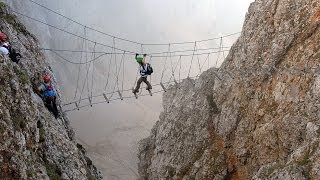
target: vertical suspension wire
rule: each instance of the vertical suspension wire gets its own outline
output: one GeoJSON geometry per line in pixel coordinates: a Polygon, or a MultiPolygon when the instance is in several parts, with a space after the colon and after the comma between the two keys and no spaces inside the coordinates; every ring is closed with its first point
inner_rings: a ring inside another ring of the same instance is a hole
{"type": "MultiPolygon", "coordinates": [[[[176,71],[177,68],[180,63],[181,66],[181,62],[179,63],[178,61],[174,68],[173,70],[172,68],[172,72],[176,71]]],[[[176,80],[174,76],[174,74],[173,72],[168,82],[170,83],[172,78],[174,78],[174,82],[176,82],[176,80]]],[[[181,61],[181,57],[180,55],[179,61],[181,61]]],[[[172,63],[172,67],[173,69],[173,65],[172,63]]],[[[169,85],[170,85],[170,84],[169,83],[169,85]]]]}
{"type": "Polygon", "coordinates": [[[200,65],[201,67],[200,62],[198,51],[198,50],[197,46],[195,46],[195,52],[197,52],[197,60],[199,69],[199,73],[201,73],[201,68],[200,65]]]}
{"type": "Polygon", "coordinates": [[[118,91],[120,91],[119,82],[119,76],[121,71],[121,67],[123,63],[125,57],[125,53],[127,52],[123,51],[122,57],[120,63],[119,64],[119,68],[118,73],[116,79],[117,83],[117,87],[118,91]]]}
{"type": "Polygon", "coordinates": [[[220,39],[220,43],[218,53],[217,60],[216,61],[215,68],[217,68],[218,63],[220,56],[220,54],[222,50],[222,36],[220,39]]]}
{"type": "Polygon", "coordinates": [[[206,62],[210,60],[209,59],[210,53],[208,53],[206,58],[200,69],[200,71],[196,77],[199,77],[202,72],[202,70],[206,62]]]}
{"type": "MultiPolygon", "coordinates": [[[[111,55],[109,61],[108,70],[107,79],[104,89],[105,93],[107,89],[107,87],[109,83],[110,76],[111,68],[113,57],[115,54],[111,53],[111,55]]],[[[116,50],[115,49],[115,43],[114,38],[113,36],[113,40],[112,51],[116,50]]]]}
{"type": "MultiPolygon", "coordinates": [[[[88,98],[90,97],[90,93],[89,90],[90,92],[89,87],[89,73],[91,65],[91,63],[88,64],[88,57],[88,53],[86,53],[86,66],[87,68],[87,63],[88,65],[86,77],[87,81],[86,80],[87,84],[86,82],[87,86],[87,90],[88,98]]],[[[88,51],[88,43],[86,40],[85,45],[85,50],[88,51]]],[[[86,32],[86,36],[85,37],[89,36],[87,34],[87,30],[86,32]]]]}
{"type": "Polygon", "coordinates": [[[223,37],[221,37],[221,48],[223,56],[223,61],[224,61],[226,57],[225,58],[225,54],[223,50],[224,45],[223,42],[223,37]]]}
{"type": "MultiPolygon", "coordinates": [[[[170,50],[169,58],[171,63],[171,74],[172,74],[169,81],[170,83],[172,76],[175,81],[174,69],[173,64],[173,63],[171,55],[172,55],[170,50]]],[[[170,44],[169,45],[170,47],[170,44]]],[[[171,47],[170,48],[171,50],[171,47]]]]}
{"type": "MultiPolygon", "coordinates": [[[[119,76],[121,68],[122,60],[123,62],[125,53],[123,53],[121,60],[119,64],[119,69],[117,65],[116,66],[116,70],[115,75],[116,79],[113,89],[109,98],[110,99],[112,98],[115,92],[116,86],[117,88],[117,90],[120,91],[119,86],[119,82],[118,84],[119,78],[119,76]]],[[[116,62],[115,62],[116,64],[118,63],[116,62]]]]}
{"type": "MultiPolygon", "coordinates": [[[[115,92],[115,90],[117,83],[117,78],[118,70],[116,52],[115,45],[116,47],[115,40],[115,36],[113,39],[113,46],[114,44],[113,48],[114,46],[113,50],[114,58],[115,66],[114,70],[115,68],[115,72],[113,72],[116,79],[115,80],[114,87],[112,91],[112,93],[109,98],[110,100],[115,92]]],[[[112,67],[112,64],[111,65],[112,67]]]]}
{"type": "Polygon", "coordinates": [[[188,79],[190,77],[190,73],[193,62],[195,52],[197,40],[196,42],[195,40],[193,53],[192,57],[189,69],[188,73],[188,77],[187,75],[188,79]]]}
{"type": "MultiPolygon", "coordinates": [[[[81,52],[80,55],[80,65],[79,63],[78,67],[79,65],[78,70],[77,83],[75,92],[73,100],[75,100],[77,96],[78,92],[80,78],[80,74],[82,65],[81,66],[83,56],[83,52],[81,52]]],[[[81,47],[81,51],[83,51],[84,47],[84,45],[85,39],[83,39],[81,47]]],[[[85,32],[85,26],[84,28],[84,34],[85,32]]]]}
{"type": "MultiPolygon", "coordinates": [[[[122,67],[123,67],[122,72],[123,70],[122,79],[122,94],[124,92],[124,88],[125,74],[125,61],[124,59],[123,61],[122,64],[123,62],[122,67]]],[[[125,50],[124,53],[124,57],[126,53],[126,52],[125,50]]],[[[125,57],[123,58],[125,59],[125,57]]]]}
{"type": "MultiPolygon", "coordinates": [[[[89,96],[89,92],[88,79],[88,75],[91,64],[90,62],[88,66],[88,61],[87,52],[86,53],[86,74],[82,88],[80,95],[79,102],[78,100],[78,104],[79,106],[82,100],[83,91],[84,91],[86,85],[87,85],[88,93],[88,98],[89,96]]],[[[87,36],[87,31],[85,26],[84,30],[85,29],[84,33],[85,35],[85,39],[87,36]]],[[[87,41],[85,41],[85,51],[87,51],[87,45],[87,41]]]]}
{"type": "Polygon", "coordinates": [[[168,48],[167,55],[166,55],[163,67],[163,69],[160,82],[162,83],[162,82],[166,68],[166,64],[170,51],[170,44],[168,44],[168,48]]]}
{"type": "MultiPolygon", "coordinates": [[[[95,61],[92,61],[92,73],[91,88],[91,93],[90,97],[92,98],[93,94],[94,78],[95,68],[95,63],[94,65],[95,61]]],[[[96,52],[95,54],[96,48],[96,44],[97,44],[95,41],[93,52],[93,59],[96,59],[96,52]]]]}

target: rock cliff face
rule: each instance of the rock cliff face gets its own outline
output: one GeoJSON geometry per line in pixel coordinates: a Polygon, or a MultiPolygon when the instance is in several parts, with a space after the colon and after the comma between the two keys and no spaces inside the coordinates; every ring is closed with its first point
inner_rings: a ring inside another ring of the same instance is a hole
{"type": "Polygon", "coordinates": [[[211,69],[201,75],[199,79],[195,81],[188,79],[177,86],[172,86],[163,99],[164,110],[148,138],[141,141],[139,151],[139,173],[141,179],[216,179],[320,179],[320,129],[320,66],[320,0],[257,0],[250,5],[241,36],[234,45],[220,69],[211,69]]]}
{"type": "Polygon", "coordinates": [[[4,3],[0,3],[0,31],[7,34],[11,43],[24,57],[19,64],[14,63],[7,57],[0,57],[0,179],[6,180],[17,179],[101,179],[96,169],[93,165],[90,159],[85,156],[85,151],[80,144],[76,144],[73,132],[69,125],[68,119],[62,115],[60,119],[55,119],[51,113],[46,108],[43,103],[41,98],[36,94],[35,88],[38,84],[44,71],[47,73],[52,73],[46,62],[44,57],[38,49],[39,47],[36,38],[28,32],[24,26],[10,12],[4,3]]]}

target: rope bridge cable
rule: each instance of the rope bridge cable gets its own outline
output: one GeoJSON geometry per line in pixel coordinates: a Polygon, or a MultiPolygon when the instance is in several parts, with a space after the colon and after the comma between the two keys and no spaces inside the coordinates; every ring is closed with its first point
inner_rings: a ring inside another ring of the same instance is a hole
{"type": "MultiPolygon", "coordinates": [[[[83,37],[74,33],[70,32],[55,26],[42,21],[31,17],[29,16],[16,11],[12,10],[12,12],[35,21],[48,26],[60,31],[76,37],[79,38],[80,38],[92,43],[97,43],[99,45],[110,48],[111,50],[112,48],[113,47],[99,42],[97,42],[93,40],[86,38],[83,37]]],[[[115,48],[116,50],[129,52],[130,53],[135,54],[135,52],[131,51],[118,48],[115,48]]]]}
{"type": "MultiPolygon", "coordinates": [[[[79,83],[80,77],[81,66],[78,67],[78,68],[77,83],[75,92],[74,96],[74,100],[76,98],[78,90],[79,83]]],[[[82,43],[81,44],[81,48],[83,52],[84,46],[84,39],[82,43]]],[[[81,51],[80,59],[80,63],[82,63],[82,57],[83,53],[81,51]]]]}
{"type": "MultiPolygon", "coordinates": [[[[77,53],[87,53],[104,54],[115,54],[120,55],[123,53],[121,52],[117,53],[102,51],[91,51],[75,50],[61,49],[43,48],[39,48],[39,50],[46,51],[66,52],[77,53]]],[[[167,54],[168,52],[166,51],[164,52],[152,52],[147,54],[148,57],[155,55],[163,54],[167,54]]],[[[222,48],[220,47],[215,47],[213,48],[197,49],[198,53],[200,51],[214,50],[218,50],[222,48]]],[[[187,49],[189,50],[172,51],[170,52],[173,54],[180,52],[193,52],[193,49],[187,49]]],[[[232,47],[224,47],[222,49],[228,50],[232,47]]]]}
{"type": "MultiPolygon", "coordinates": [[[[179,60],[180,62],[177,63],[174,69],[174,72],[177,67],[179,63],[180,66],[179,69],[179,81],[181,78],[180,79],[181,66],[181,60],[182,56],[181,55],[179,60]]],[[[95,98],[100,96],[100,97],[103,95],[94,95],[96,96],[92,96],[90,97],[95,98]]],[[[126,89],[128,90],[124,90],[121,92],[125,92],[133,90],[131,89],[126,89]]],[[[206,53],[207,57],[207,61],[208,60],[210,53],[206,53]]],[[[69,105],[74,103],[76,102],[70,102],[72,103],[63,104],[65,105],[69,105]]],[[[154,86],[158,86],[162,84],[160,82],[159,84],[154,85],[154,86]]],[[[205,61],[201,67],[202,70],[203,65],[204,67],[205,61]]],[[[86,98],[81,99],[84,100],[86,100],[86,98]]],[[[115,93],[114,91],[110,94],[115,93]]],[[[214,53],[218,53],[220,52],[216,52],[214,53]]],[[[195,76],[197,77],[200,75],[195,76]]],[[[171,78],[170,81],[168,82],[171,82],[171,78]]],[[[108,94],[107,92],[106,94],[108,94]]]]}
{"type": "MultiPolygon", "coordinates": [[[[117,39],[122,41],[129,42],[134,44],[143,45],[148,45],[152,46],[159,45],[166,45],[170,43],[149,43],[143,43],[127,39],[115,36],[108,33],[106,33],[91,27],[83,24],[73,19],[62,14],[47,7],[41,4],[36,2],[33,0],[29,0],[30,2],[39,6],[51,12],[68,20],[74,23],[84,27],[87,27],[87,29],[94,31],[103,35],[117,39]]],[[[171,43],[172,45],[177,44],[191,44],[195,41],[186,41],[184,42],[175,42],[171,43]]],[[[219,38],[210,38],[208,39],[199,40],[196,42],[203,42],[210,41],[218,39],[219,38]]],[[[222,37],[228,37],[240,34],[242,32],[237,32],[235,33],[229,34],[222,37]]]]}
{"type": "Polygon", "coordinates": [[[112,53],[109,60],[108,73],[106,84],[104,88],[104,91],[106,91],[107,86],[108,86],[110,74],[111,69],[111,65],[113,57],[113,55],[112,53]]]}
{"type": "MultiPolygon", "coordinates": [[[[19,15],[30,19],[40,23],[56,29],[63,32],[74,36],[80,38],[84,38],[74,33],[67,31],[63,29],[47,23],[35,18],[29,16],[21,13],[14,10],[11,11],[19,15]]],[[[134,43],[135,44],[139,44],[145,46],[161,46],[169,44],[167,43],[145,43],[141,43],[129,40],[123,39],[125,38],[120,38],[113,35],[108,35],[108,36],[116,39],[134,43]]],[[[188,41],[184,42],[174,42],[170,43],[171,44],[172,45],[191,44],[195,42],[193,41],[188,41]]],[[[203,42],[216,40],[220,38],[220,37],[218,38],[212,38],[201,40],[197,40],[197,42],[203,42]]],[[[240,34],[242,32],[236,32],[238,33],[227,34],[229,35],[222,36],[220,36],[224,38],[240,34]]],[[[97,44],[107,47],[111,48],[111,47],[105,44],[99,43],[97,41],[97,44]]],[[[88,28],[86,29],[94,30],[94,29],[90,27],[83,25],[81,26],[88,28]]],[[[88,41],[94,43],[95,41],[89,39],[85,39],[88,41]]],[[[123,49],[116,48],[117,50],[124,51],[123,49]]],[[[128,50],[126,50],[127,52],[134,53],[136,53],[128,50]]],[[[94,31],[99,32],[98,30],[96,30],[94,31]]],[[[102,32],[100,30],[100,33],[104,33],[102,32]]],[[[106,32],[105,35],[107,34],[106,32]]],[[[80,22],[79,24],[81,24],[80,22]]]]}
{"type": "MultiPolygon", "coordinates": [[[[115,66],[115,68],[116,72],[114,73],[113,71],[113,73],[117,79],[118,75],[117,77],[117,55],[114,55],[114,60],[116,68],[115,66]]],[[[116,46],[115,39],[114,37],[113,39],[113,47],[115,47],[116,46]]],[[[109,64],[109,68],[111,68],[112,64],[112,58],[111,60],[111,64],[109,64]]],[[[113,90],[114,92],[116,85],[115,83],[113,90]]],[[[112,93],[110,97],[109,98],[110,100],[113,95],[112,93]]],[[[113,48],[113,52],[115,52],[115,48],[113,48]]]]}
{"type": "MultiPolygon", "coordinates": [[[[117,66],[117,62],[115,58],[116,68],[116,73],[115,71],[116,75],[115,73],[116,79],[115,84],[113,90],[113,92],[115,91],[116,85],[118,90],[116,91],[119,92],[120,92],[119,85],[119,76],[121,69],[121,65],[124,60],[125,55],[125,51],[122,56],[121,60],[119,64],[119,69],[117,66]]],[[[114,93],[113,93],[112,93],[110,97],[108,98],[111,99],[114,93]]],[[[120,93],[119,95],[121,96],[120,93]]]]}
{"type": "Polygon", "coordinates": [[[196,47],[196,43],[198,42],[194,42],[194,48],[191,61],[188,73],[188,77],[189,77],[191,69],[194,56],[196,47]]]}
{"type": "MultiPolygon", "coordinates": [[[[106,103],[106,101],[104,100],[102,101],[96,102],[92,102],[92,104],[87,104],[80,106],[79,107],[64,111],[64,112],[68,112],[73,111],[87,107],[91,107],[89,106],[94,105],[106,103]]],[[[121,98],[123,99],[128,99],[135,98],[135,96],[133,95],[131,96],[125,96],[121,98]]],[[[121,100],[120,96],[119,98],[117,98],[109,99],[109,102],[112,102],[117,100],[121,100]]],[[[163,88],[162,90],[159,90],[152,93],[154,94],[158,94],[162,92],[164,92],[163,88]]],[[[138,97],[150,96],[149,93],[144,93],[146,94],[142,94],[138,97]]],[[[94,96],[92,97],[94,98],[103,98],[103,94],[100,95],[94,96]]],[[[68,103],[63,105],[63,106],[67,106],[75,103],[76,102],[72,102],[68,103]]],[[[174,81],[168,81],[163,84],[169,84],[173,82],[174,81]]],[[[188,77],[191,78],[197,78],[200,76],[195,76],[193,77],[188,77]]],[[[131,89],[130,89],[123,91],[126,92],[131,91],[131,89]]],[[[117,93],[115,92],[108,92],[110,93],[105,93],[108,94],[117,93]]],[[[160,84],[157,84],[153,86],[160,86],[160,84]]],[[[87,99],[82,99],[82,101],[86,100],[87,99]]]]}
{"type": "Polygon", "coordinates": [[[164,75],[164,73],[166,69],[166,64],[168,57],[170,53],[170,46],[172,45],[168,44],[168,51],[166,57],[165,55],[165,60],[163,66],[163,70],[161,76],[161,80],[160,81],[162,82],[164,75]]]}
{"type": "MultiPolygon", "coordinates": [[[[224,52],[229,52],[229,50],[221,50],[219,51],[215,51],[203,53],[193,54],[185,54],[175,55],[171,55],[171,57],[181,57],[179,56],[185,57],[197,55],[205,55],[209,53],[210,54],[214,54],[224,52]]],[[[71,64],[78,65],[82,65],[86,64],[86,63],[86,62],[82,62],[78,63],[73,61],[71,61],[65,58],[53,50],[49,50],[52,52],[62,59],[63,60],[71,64]]],[[[102,57],[106,55],[121,55],[124,53],[104,53],[91,60],[87,62],[87,63],[92,63],[90,62],[97,61],[102,57]]],[[[152,56],[153,60],[155,58],[159,58],[168,57],[166,56],[152,56]]]]}
{"type": "MultiPolygon", "coordinates": [[[[86,35],[83,37],[72,32],[70,32],[58,27],[47,23],[16,11],[12,11],[17,14],[35,21],[53,28],[60,31],[82,39],[83,39],[85,45],[89,42],[94,43],[94,47],[93,58],[89,61],[87,57],[89,51],[84,51],[82,45],[82,50],[72,51],[68,52],[81,52],[81,57],[83,52],[87,53],[86,54],[86,62],[82,62],[82,60],[78,63],[70,61],[63,57],[56,52],[63,51],[68,51],[68,50],[64,50],[42,49],[43,50],[49,50],[54,53],[63,60],[67,62],[72,64],[81,65],[85,64],[87,68],[87,73],[85,81],[83,86],[87,85],[88,95],[88,99],[93,98],[93,94],[94,66],[92,70],[91,94],[89,96],[89,82],[88,75],[91,64],[93,67],[95,61],[108,54],[111,54],[111,58],[109,62],[111,63],[113,55],[116,59],[117,54],[122,54],[115,51],[123,51],[123,54],[129,54],[133,55],[135,52],[130,51],[123,49],[117,48],[115,45],[115,40],[121,40],[141,45],[141,53],[143,53],[143,47],[148,46],[169,45],[168,52],[162,52],[149,53],[150,58],[161,58],[165,57],[165,65],[168,58],[168,53],[170,56],[171,64],[171,68],[173,71],[172,57],[180,57],[179,61],[174,69],[180,64],[179,73],[179,80],[180,82],[181,62],[182,57],[192,56],[191,64],[189,70],[188,77],[190,76],[190,72],[193,62],[194,56],[197,56],[198,60],[199,71],[201,72],[204,65],[200,66],[199,54],[200,55],[208,54],[207,60],[204,63],[208,60],[208,67],[209,65],[209,54],[219,53],[218,55],[219,58],[221,51],[225,58],[224,52],[229,50],[224,50],[223,43],[223,38],[239,34],[239,32],[222,36],[218,38],[214,38],[195,41],[176,42],[166,43],[156,43],[152,44],[142,43],[114,36],[100,31],[82,24],[76,21],[61,14],[33,1],[34,0],[28,0],[40,6],[73,22],[84,27],[85,30],[89,29],[94,31],[108,36],[113,38],[113,46],[105,45],[107,44],[100,43],[88,38],[86,35]],[[219,48],[197,49],[197,43],[210,41],[220,39],[220,44],[219,48]],[[189,44],[193,44],[194,42],[195,46],[193,50],[189,50],[171,51],[170,45],[189,44]],[[112,53],[100,52],[95,51],[95,45],[100,45],[111,49],[114,51],[112,53]],[[219,49],[219,51],[215,52],[198,53],[198,51],[207,50],[211,50],[213,49],[219,49]],[[178,55],[174,54],[179,52],[188,52],[193,51],[192,55],[190,54],[182,54],[178,55]],[[102,55],[96,57],[95,54],[99,53],[102,55]],[[165,56],[160,54],[166,54],[165,56]],[[158,54],[160,56],[154,56],[158,54]],[[171,56],[173,54],[175,55],[171,56]]],[[[120,70],[114,75],[117,79],[116,83],[119,91],[119,80],[118,78],[120,70]]],[[[78,79],[79,79],[81,68],[79,65],[78,75],[78,79]]],[[[75,99],[77,95],[78,83],[77,84],[76,92],[74,99],[75,99]]],[[[118,65],[120,69],[122,63],[124,68],[124,59],[123,62],[118,65]]],[[[124,79],[122,82],[122,90],[124,93],[123,85],[124,79]]],[[[110,69],[109,70],[107,83],[110,75],[110,69]]],[[[80,104],[82,94],[81,92],[79,102],[80,104]]],[[[164,74],[165,68],[162,75],[161,82],[164,74]]],[[[124,78],[124,70],[123,71],[123,80],[124,78]]],[[[175,79],[174,73],[172,73],[172,74],[175,79]]],[[[172,75],[170,79],[171,81],[172,75]]],[[[107,84],[105,88],[106,90],[107,84]]]]}
{"type": "MultiPolygon", "coordinates": [[[[125,73],[125,62],[123,59],[123,65],[122,63],[123,69],[122,82],[122,93],[124,89],[125,73]]],[[[125,59],[126,52],[124,52],[124,57],[125,59]]]]}
{"type": "MultiPolygon", "coordinates": [[[[103,98],[105,94],[106,95],[111,95],[112,93],[116,93],[116,91],[111,91],[113,92],[107,92],[99,94],[93,95],[92,98],[103,98]]],[[[74,101],[63,104],[63,106],[68,106],[73,104],[79,101],[77,100],[78,101],[74,101]]],[[[125,89],[127,90],[123,90],[123,92],[130,92],[131,94],[132,90],[133,89],[125,89]]],[[[155,87],[161,87],[161,84],[159,83],[157,84],[152,85],[155,87]]],[[[166,81],[168,82],[163,82],[163,84],[168,84],[173,82],[175,81],[166,81]]],[[[87,98],[82,98],[81,101],[85,101],[89,99],[87,98]]],[[[195,76],[193,77],[188,77],[191,78],[196,78],[199,76],[195,76]]]]}
{"type": "Polygon", "coordinates": [[[108,55],[108,53],[105,53],[98,56],[93,59],[88,61],[89,62],[79,62],[79,63],[71,61],[62,56],[58,53],[53,50],[50,51],[53,53],[63,60],[71,64],[78,65],[84,65],[88,63],[90,63],[94,61],[97,61],[101,58],[106,55],[108,55]]]}
{"type": "MultiPolygon", "coordinates": [[[[177,85],[176,79],[175,81],[174,71],[175,73],[177,66],[178,68],[178,65],[179,63],[181,67],[181,55],[179,59],[179,60],[175,66],[173,70],[172,68],[172,74],[169,80],[170,83],[171,80],[173,76],[174,79],[174,81],[177,85]]],[[[179,83],[180,81],[180,73],[179,75],[179,83]]],[[[172,67],[173,69],[173,64],[172,67]]]]}
{"type": "MultiPolygon", "coordinates": [[[[93,89],[94,79],[95,65],[94,63],[96,62],[94,61],[91,63],[93,64],[92,73],[92,79],[91,83],[92,81],[91,86],[91,98],[93,94],[93,89]]],[[[96,54],[94,53],[93,54],[93,59],[97,58],[96,57],[96,54]]],[[[94,46],[94,52],[96,50],[96,42],[94,46]]]]}
{"type": "MultiPolygon", "coordinates": [[[[91,63],[88,64],[88,56],[87,52],[85,56],[86,58],[86,74],[83,85],[80,95],[80,99],[78,103],[78,106],[81,102],[82,94],[83,94],[85,87],[87,84],[88,98],[90,101],[89,92],[89,87],[88,83],[89,79],[88,81],[89,75],[89,70],[91,66],[91,63]]],[[[88,46],[87,42],[86,40],[84,45],[86,50],[87,50],[88,46]]],[[[84,36],[87,37],[87,32],[85,27],[84,30],[84,36]]]]}
{"type": "Polygon", "coordinates": [[[43,5],[32,0],[28,0],[31,2],[47,10],[64,18],[74,23],[84,27],[88,27],[86,28],[96,32],[107,36],[112,37],[116,39],[124,41],[129,42],[136,44],[141,44],[141,43],[134,41],[123,38],[117,37],[115,36],[101,31],[85,25],[66,16],[43,5]]]}
{"type": "MultiPolygon", "coordinates": [[[[215,40],[220,39],[220,37],[226,38],[227,37],[234,36],[242,33],[240,32],[235,32],[237,33],[227,34],[227,35],[214,38],[205,39],[201,40],[196,40],[196,42],[200,43],[201,42],[206,42],[215,40]]],[[[170,43],[143,43],[144,46],[164,46],[168,45],[170,43]]],[[[171,42],[170,44],[173,45],[191,44],[193,44],[195,41],[186,41],[184,42],[171,42]]]]}
{"type": "MultiPolygon", "coordinates": [[[[197,59],[199,70],[200,74],[201,72],[200,62],[199,55],[197,55],[197,59]]],[[[196,45],[195,50],[198,54],[198,50],[196,45]]]]}
{"type": "MultiPolygon", "coordinates": [[[[209,62],[209,58],[210,54],[208,54],[204,62],[200,68],[200,72],[196,75],[199,76],[200,75],[204,66],[207,61],[209,62]]],[[[208,68],[209,68],[209,67],[208,66],[208,68]]]]}
{"type": "MultiPolygon", "coordinates": [[[[220,55],[220,53],[219,51],[216,62],[215,67],[217,67],[220,55]]],[[[219,47],[220,49],[218,50],[221,50],[222,44],[222,36],[220,39],[220,43],[219,47]]]]}

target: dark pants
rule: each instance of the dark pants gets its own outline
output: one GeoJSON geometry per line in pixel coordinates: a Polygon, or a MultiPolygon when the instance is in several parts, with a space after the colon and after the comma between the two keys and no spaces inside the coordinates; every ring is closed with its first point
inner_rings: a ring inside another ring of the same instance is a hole
{"type": "Polygon", "coordinates": [[[55,117],[56,118],[57,118],[59,113],[58,110],[56,103],[56,98],[55,96],[53,97],[46,97],[45,102],[46,106],[48,109],[48,110],[52,112],[55,117]]]}
{"type": "Polygon", "coordinates": [[[147,89],[148,90],[152,89],[152,87],[150,83],[147,79],[147,77],[140,77],[138,81],[137,80],[137,85],[133,92],[135,93],[139,92],[139,89],[142,82],[145,82],[147,86],[146,90],[147,89]]]}

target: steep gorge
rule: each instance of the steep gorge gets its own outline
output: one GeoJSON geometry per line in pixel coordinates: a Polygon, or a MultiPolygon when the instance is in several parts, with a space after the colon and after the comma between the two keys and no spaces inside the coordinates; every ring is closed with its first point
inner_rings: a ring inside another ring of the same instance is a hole
{"type": "Polygon", "coordinates": [[[160,119],[153,128],[150,137],[141,141],[139,149],[139,169],[140,179],[272,179],[320,179],[320,109],[320,66],[320,0],[256,0],[250,7],[243,28],[241,36],[233,46],[225,61],[219,69],[210,69],[201,75],[198,80],[187,79],[177,86],[172,86],[164,96],[163,101],[164,111],[160,114],[160,119]]]}
{"type": "MultiPolygon", "coordinates": [[[[66,116],[63,113],[60,118],[56,119],[53,116],[45,107],[42,100],[36,93],[36,87],[39,83],[43,74],[48,73],[54,76],[49,65],[47,64],[43,54],[39,50],[38,40],[24,27],[10,11],[4,3],[0,2],[0,31],[7,34],[11,44],[22,54],[23,58],[20,63],[16,64],[7,57],[0,57],[0,179],[8,180],[13,179],[102,179],[100,175],[90,159],[85,154],[85,150],[81,145],[76,143],[73,131],[66,116]]],[[[57,84],[54,85],[58,88],[57,84]]]]}

